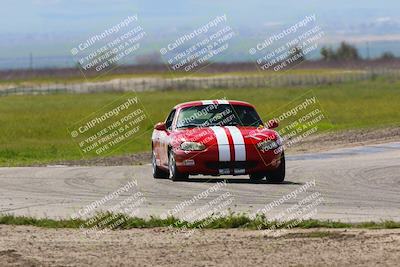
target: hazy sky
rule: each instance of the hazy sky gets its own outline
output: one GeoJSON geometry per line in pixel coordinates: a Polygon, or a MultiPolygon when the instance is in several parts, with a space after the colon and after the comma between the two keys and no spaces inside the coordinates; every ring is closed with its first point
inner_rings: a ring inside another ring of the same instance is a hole
{"type": "Polygon", "coordinates": [[[270,25],[294,21],[305,14],[316,13],[321,21],[325,23],[351,26],[378,19],[399,19],[400,4],[398,0],[387,0],[383,1],[371,0],[336,0],[332,1],[316,0],[281,0],[277,1],[255,0],[242,1],[236,0],[177,0],[173,1],[157,0],[148,1],[118,0],[2,0],[0,12],[0,33],[23,33],[84,32],[99,29],[116,22],[122,18],[134,13],[139,15],[148,27],[171,28],[189,26],[197,21],[201,21],[219,13],[226,13],[234,25],[255,28],[265,25],[270,25]]]}
{"type": "Polygon", "coordinates": [[[138,14],[140,23],[148,34],[146,39],[150,44],[147,49],[157,51],[165,40],[174,38],[180,34],[185,33],[219,15],[226,14],[230,25],[238,32],[245,48],[247,44],[298,21],[307,15],[316,14],[318,24],[322,26],[327,33],[326,40],[333,43],[343,40],[364,44],[368,40],[378,42],[392,40],[389,46],[373,50],[377,55],[384,50],[390,50],[400,54],[400,50],[396,50],[399,45],[393,42],[400,41],[400,2],[396,0],[336,0],[332,1],[318,0],[250,0],[246,1],[234,0],[177,0],[173,1],[157,0],[36,0],[1,0],[0,19],[0,60],[7,58],[22,57],[26,58],[31,52],[37,57],[69,55],[70,49],[79,42],[116,24],[129,15],[138,14]]]}

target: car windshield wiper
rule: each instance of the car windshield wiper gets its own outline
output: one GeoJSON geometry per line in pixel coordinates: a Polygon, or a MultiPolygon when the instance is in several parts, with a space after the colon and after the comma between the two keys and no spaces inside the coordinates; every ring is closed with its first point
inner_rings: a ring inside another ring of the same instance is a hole
{"type": "Polygon", "coordinates": [[[197,124],[185,124],[187,125],[182,125],[177,128],[188,128],[201,127],[201,125],[197,124]]]}
{"type": "Polygon", "coordinates": [[[217,126],[221,127],[226,126],[243,126],[239,123],[230,123],[226,124],[211,124],[207,125],[209,127],[213,127],[217,126]]]}
{"type": "Polygon", "coordinates": [[[229,123],[222,125],[223,126],[243,126],[238,122],[233,122],[229,123]]]}

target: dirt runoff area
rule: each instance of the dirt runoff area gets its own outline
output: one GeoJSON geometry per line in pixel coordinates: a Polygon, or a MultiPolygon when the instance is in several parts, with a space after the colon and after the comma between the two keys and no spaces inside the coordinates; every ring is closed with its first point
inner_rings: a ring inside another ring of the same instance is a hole
{"type": "Polygon", "coordinates": [[[86,237],[80,230],[66,229],[48,229],[25,226],[12,226],[0,225],[0,266],[279,266],[385,266],[398,266],[400,259],[400,229],[386,230],[340,229],[297,229],[287,230],[276,236],[276,232],[267,232],[252,230],[233,229],[229,230],[197,230],[193,232],[176,232],[176,230],[165,228],[123,230],[106,232],[96,237],[92,236],[86,237]]]}

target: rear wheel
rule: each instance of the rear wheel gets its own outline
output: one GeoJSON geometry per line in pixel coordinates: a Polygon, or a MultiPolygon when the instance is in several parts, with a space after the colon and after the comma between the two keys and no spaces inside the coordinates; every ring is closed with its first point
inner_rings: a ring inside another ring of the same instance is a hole
{"type": "Polygon", "coordinates": [[[156,161],[156,157],[154,152],[152,152],[152,167],[153,177],[157,179],[168,178],[168,172],[162,170],[157,166],[156,161]]]}
{"type": "Polygon", "coordinates": [[[281,183],[284,181],[285,175],[285,157],[283,152],[282,151],[281,158],[281,162],[279,166],[276,170],[270,171],[267,174],[267,181],[274,183],[281,183]]]}
{"type": "Polygon", "coordinates": [[[179,172],[179,171],[176,166],[175,156],[172,149],[171,149],[169,153],[169,178],[173,181],[179,181],[188,180],[189,175],[179,172]]]}

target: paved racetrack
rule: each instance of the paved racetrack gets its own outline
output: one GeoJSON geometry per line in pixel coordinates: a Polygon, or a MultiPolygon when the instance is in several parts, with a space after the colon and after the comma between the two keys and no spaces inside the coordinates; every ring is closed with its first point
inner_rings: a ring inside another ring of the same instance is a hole
{"type": "Polygon", "coordinates": [[[284,201],[269,211],[268,216],[274,216],[292,207],[306,197],[318,191],[318,196],[324,200],[315,207],[313,218],[349,221],[363,221],[387,219],[400,220],[400,143],[387,143],[385,144],[347,148],[318,153],[287,156],[287,175],[285,184],[251,183],[246,176],[203,177],[197,175],[188,182],[173,182],[169,180],[156,180],[151,177],[151,165],[106,167],[69,167],[59,166],[37,167],[0,168],[0,213],[58,218],[77,214],[89,204],[102,199],[106,196],[124,186],[130,181],[137,181],[137,187],[103,203],[98,210],[112,207],[131,196],[134,191],[140,191],[146,200],[138,206],[137,216],[161,215],[185,201],[187,202],[225,178],[228,183],[209,195],[185,206],[177,215],[181,216],[199,209],[228,191],[231,201],[224,209],[229,207],[231,211],[252,213],[304,186],[308,182],[315,180],[315,186],[310,187],[304,192],[284,201]]]}

